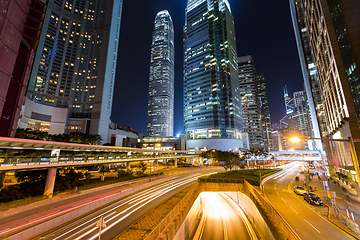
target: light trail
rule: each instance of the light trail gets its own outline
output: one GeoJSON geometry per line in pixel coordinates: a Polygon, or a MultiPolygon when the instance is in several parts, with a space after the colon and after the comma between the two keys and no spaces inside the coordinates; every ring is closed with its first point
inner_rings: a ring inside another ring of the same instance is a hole
{"type": "Polygon", "coordinates": [[[103,234],[137,211],[146,205],[160,197],[177,188],[195,181],[200,175],[209,175],[207,174],[202,174],[199,173],[174,179],[150,188],[121,200],[106,207],[98,210],[82,219],[76,221],[51,232],[44,236],[42,236],[42,239],[50,238],[54,240],[61,239],[81,239],[86,237],[86,239],[93,239],[98,237],[100,233],[95,233],[94,235],[90,236],[97,228],[95,226],[101,216],[103,216],[108,226],[102,230],[102,234],[103,234]],[[119,212],[120,207],[125,207],[127,204],[132,205],[119,212]]]}

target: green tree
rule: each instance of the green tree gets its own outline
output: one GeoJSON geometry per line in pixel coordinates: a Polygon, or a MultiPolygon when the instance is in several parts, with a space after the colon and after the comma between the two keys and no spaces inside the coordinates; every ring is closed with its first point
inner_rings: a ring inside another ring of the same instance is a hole
{"type": "Polygon", "coordinates": [[[144,173],[147,169],[147,164],[143,161],[141,161],[139,165],[139,169],[140,168],[142,173],[144,173]]]}

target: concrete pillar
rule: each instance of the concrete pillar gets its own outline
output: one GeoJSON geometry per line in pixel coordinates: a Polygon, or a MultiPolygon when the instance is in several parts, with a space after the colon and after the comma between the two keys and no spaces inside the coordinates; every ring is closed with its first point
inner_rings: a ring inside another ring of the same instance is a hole
{"type": "Polygon", "coordinates": [[[154,164],[155,171],[158,171],[158,160],[156,160],[155,159],[154,164]]]}
{"type": "Polygon", "coordinates": [[[131,169],[131,162],[126,162],[126,171],[130,171],[131,169]]]}
{"type": "Polygon", "coordinates": [[[174,162],[174,166],[177,167],[177,159],[175,157],[174,162]]]}
{"type": "Polygon", "coordinates": [[[55,183],[56,173],[57,169],[55,168],[49,168],[48,171],[46,182],[44,193],[45,196],[51,197],[53,196],[53,192],[55,183]]]}

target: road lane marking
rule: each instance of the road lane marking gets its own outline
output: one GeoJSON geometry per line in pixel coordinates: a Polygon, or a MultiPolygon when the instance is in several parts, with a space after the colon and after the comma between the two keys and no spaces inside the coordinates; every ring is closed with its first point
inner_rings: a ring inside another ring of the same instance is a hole
{"type": "Polygon", "coordinates": [[[280,197],[280,195],[276,190],[277,195],[279,195],[280,197]]]}
{"type": "Polygon", "coordinates": [[[289,206],[297,215],[298,213],[299,212],[295,211],[295,209],[290,206],[289,206]]]}
{"type": "Polygon", "coordinates": [[[287,202],[281,197],[279,197],[282,199],[282,202],[283,200],[285,204],[287,202]]]}
{"type": "Polygon", "coordinates": [[[304,220],[312,227],[319,233],[322,233],[317,229],[309,222],[305,219],[304,220]]]}
{"type": "MultiPolygon", "coordinates": [[[[150,195],[152,195],[158,193],[161,189],[162,188],[169,188],[171,183],[175,182],[179,183],[184,180],[187,181],[190,179],[194,178],[194,175],[189,175],[191,176],[182,177],[165,182],[158,185],[156,185],[142,192],[136,194],[132,196],[127,197],[119,202],[117,202],[109,206],[113,206],[111,207],[113,208],[103,213],[102,215],[104,215],[114,210],[115,209],[120,207],[131,202],[135,199],[137,199],[140,201],[150,195]],[[133,197],[136,196],[135,198],[133,197]]],[[[68,234],[78,228],[98,218],[98,216],[97,216],[74,228],[73,229],[61,235],[54,239],[57,239],[63,236],[68,234]]],[[[71,237],[66,239],[73,239],[73,236],[78,234],[79,232],[74,233],[76,234],[71,235],[71,237]]],[[[83,230],[85,230],[93,225],[92,224],[91,222],[88,227],[83,228],[83,230]]],[[[199,174],[195,174],[196,177],[199,174]]],[[[113,219],[111,218],[106,221],[113,219]]],[[[59,231],[54,231],[57,232],[59,231]]]]}

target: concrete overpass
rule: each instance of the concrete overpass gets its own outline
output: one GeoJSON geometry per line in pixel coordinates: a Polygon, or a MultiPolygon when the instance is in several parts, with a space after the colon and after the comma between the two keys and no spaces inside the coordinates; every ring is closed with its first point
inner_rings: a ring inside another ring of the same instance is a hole
{"type": "Polygon", "coordinates": [[[48,141],[37,140],[16,138],[0,137],[0,148],[19,150],[25,149],[42,150],[51,150],[52,157],[44,158],[39,157],[29,158],[16,158],[16,157],[0,159],[0,172],[36,170],[43,169],[48,169],[48,171],[44,195],[52,196],[55,182],[57,168],[76,167],[82,166],[97,165],[120,163],[126,163],[127,169],[130,169],[131,162],[138,161],[154,161],[155,170],[157,168],[159,159],[165,161],[169,159],[175,159],[175,166],[177,166],[178,159],[184,158],[186,159],[199,157],[199,152],[189,151],[164,150],[121,147],[112,146],[92,145],[72,143],[48,141]],[[108,153],[110,155],[94,157],[60,157],[60,151],[87,152],[103,152],[108,153]],[[115,156],[110,154],[122,153],[124,152],[128,153],[124,156],[115,156]],[[141,153],[141,156],[135,156],[131,153],[141,153]]]}
{"type": "Polygon", "coordinates": [[[297,161],[321,161],[324,159],[323,158],[319,150],[289,150],[285,151],[271,151],[268,153],[274,156],[274,160],[278,160],[297,161]]]}

